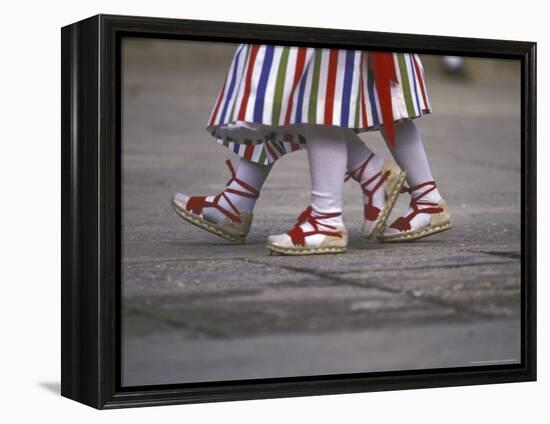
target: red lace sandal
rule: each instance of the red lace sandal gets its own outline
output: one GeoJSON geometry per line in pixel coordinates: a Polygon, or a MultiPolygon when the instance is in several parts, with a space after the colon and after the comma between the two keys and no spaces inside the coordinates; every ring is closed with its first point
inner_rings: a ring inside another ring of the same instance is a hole
{"type": "Polygon", "coordinates": [[[407,241],[412,241],[450,229],[452,225],[450,221],[450,215],[446,204],[442,198],[439,202],[433,202],[422,199],[437,188],[435,181],[429,181],[410,188],[403,188],[401,192],[411,194],[411,200],[409,208],[413,210],[407,214],[396,219],[384,233],[379,238],[380,241],[388,242],[407,241]],[[412,222],[414,218],[421,214],[427,214],[431,216],[428,222],[417,228],[413,228],[412,222]],[[414,193],[424,189],[420,194],[414,195],[414,193]]]}
{"type": "Polygon", "coordinates": [[[284,234],[276,235],[272,235],[268,237],[267,248],[272,252],[288,255],[305,255],[335,253],[342,253],[346,250],[348,238],[346,229],[342,226],[336,226],[322,222],[321,220],[335,218],[341,215],[341,213],[332,213],[326,214],[314,212],[312,208],[308,207],[305,211],[300,214],[295,225],[291,230],[284,234]],[[305,240],[308,238],[317,235],[324,236],[313,239],[305,240]]]}
{"type": "Polygon", "coordinates": [[[226,184],[226,189],[214,197],[212,201],[208,201],[206,196],[188,196],[182,193],[175,193],[172,197],[171,204],[178,216],[189,222],[218,236],[236,243],[243,243],[250,229],[252,218],[252,214],[240,212],[231,200],[227,193],[249,198],[256,199],[260,196],[255,188],[238,178],[230,160],[226,162],[232,176],[226,184]],[[204,208],[215,208],[224,214],[227,218],[217,223],[207,220],[203,215],[204,208]],[[245,191],[228,187],[232,182],[236,182],[245,191]],[[220,205],[220,200],[223,198],[231,208],[230,210],[220,205]]]}
{"type": "Polygon", "coordinates": [[[367,199],[364,205],[364,221],[361,233],[363,238],[374,239],[383,231],[386,222],[395,204],[405,180],[406,174],[392,161],[385,159],[380,171],[366,181],[362,182],[365,171],[374,155],[372,152],[367,159],[356,169],[347,174],[346,181],[351,178],[360,183],[362,191],[367,199]],[[384,190],[385,199],[382,208],[377,207],[373,205],[373,197],[380,188],[384,190]]]}

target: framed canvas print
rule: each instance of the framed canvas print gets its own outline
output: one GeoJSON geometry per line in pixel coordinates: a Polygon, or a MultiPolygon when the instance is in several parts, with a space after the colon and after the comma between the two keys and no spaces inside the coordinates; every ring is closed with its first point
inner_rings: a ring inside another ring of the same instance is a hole
{"type": "Polygon", "coordinates": [[[62,395],[97,408],[105,408],[526,381],[536,379],[536,102],[536,43],[201,21],[99,15],[62,28],[62,395]]]}

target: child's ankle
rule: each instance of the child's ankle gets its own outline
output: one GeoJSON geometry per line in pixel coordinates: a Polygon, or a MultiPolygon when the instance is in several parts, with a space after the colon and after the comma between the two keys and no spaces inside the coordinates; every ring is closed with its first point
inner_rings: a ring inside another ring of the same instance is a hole
{"type": "Polygon", "coordinates": [[[373,153],[369,153],[369,156],[363,158],[359,161],[350,162],[348,169],[348,173],[357,181],[360,183],[367,181],[380,171],[383,165],[384,161],[384,157],[378,155],[373,153]],[[366,163],[366,165],[362,173],[360,168],[366,163]]]}
{"type": "Polygon", "coordinates": [[[434,189],[423,195],[422,194],[426,191],[426,187],[422,187],[416,190],[415,190],[410,193],[413,198],[418,198],[419,200],[436,203],[440,202],[442,199],[442,197],[437,187],[434,189]]]}
{"type": "MultiPolygon", "coordinates": [[[[233,213],[245,213],[252,214],[255,204],[255,199],[246,198],[241,196],[226,192],[224,196],[219,199],[218,203],[220,207],[233,213]],[[233,205],[237,210],[233,210],[233,205]]],[[[227,216],[217,208],[207,207],[203,211],[204,217],[210,221],[215,223],[219,223],[227,218],[227,216]]],[[[213,202],[215,196],[208,196],[206,200],[212,202],[213,202]]]]}
{"type": "Polygon", "coordinates": [[[326,210],[320,209],[314,205],[312,205],[312,215],[318,223],[333,226],[340,227],[344,226],[342,211],[334,209],[326,210]]]}

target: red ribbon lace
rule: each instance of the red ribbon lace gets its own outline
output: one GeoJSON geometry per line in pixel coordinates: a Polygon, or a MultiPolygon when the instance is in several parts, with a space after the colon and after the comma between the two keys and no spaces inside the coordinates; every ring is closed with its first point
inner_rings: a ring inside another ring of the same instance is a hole
{"type": "Polygon", "coordinates": [[[287,233],[291,238],[292,243],[296,246],[305,246],[305,238],[312,235],[319,234],[341,238],[342,234],[338,231],[329,231],[325,229],[335,230],[337,227],[320,222],[318,220],[334,218],[340,216],[342,213],[331,213],[327,214],[314,212],[311,206],[300,214],[294,227],[287,233]],[[310,231],[303,231],[302,225],[306,223],[310,224],[314,229],[310,231]],[[320,227],[327,228],[322,230],[320,227]]]}
{"type": "Polygon", "coordinates": [[[363,183],[361,183],[364,173],[367,168],[370,161],[374,156],[372,152],[367,159],[356,169],[348,173],[345,180],[352,178],[360,183],[363,193],[367,197],[367,201],[364,205],[364,218],[370,221],[375,221],[378,217],[381,211],[380,209],[372,205],[373,196],[383,185],[392,172],[388,171],[382,173],[382,170],[363,183]],[[379,179],[372,189],[366,188],[377,179],[379,179]]]}
{"type": "Polygon", "coordinates": [[[374,80],[378,95],[384,126],[386,136],[388,141],[391,145],[395,145],[395,136],[393,110],[391,92],[391,83],[399,84],[398,83],[393,56],[393,53],[387,52],[371,52],[370,56],[372,60],[369,62],[374,74],[374,80]]]}
{"type": "Polygon", "coordinates": [[[202,196],[198,196],[190,197],[186,205],[187,210],[200,215],[205,207],[212,207],[217,209],[233,221],[238,223],[242,222],[239,216],[240,212],[227,195],[226,193],[230,193],[249,198],[255,199],[259,197],[258,191],[253,187],[242,180],[236,177],[236,173],[230,160],[226,160],[226,164],[231,172],[231,177],[226,185],[227,188],[223,191],[215,196],[212,202],[206,200],[206,197],[202,196]],[[232,211],[230,211],[220,205],[219,202],[222,196],[232,209],[232,211]],[[235,182],[248,192],[227,187],[233,182],[235,182]]]}
{"type": "Polygon", "coordinates": [[[434,214],[442,212],[443,208],[439,207],[438,203],[420,200],[425,196],[437,188],[435,181],[429,181],[410,188],[402,188],[401,192],[411,193],[412,199],[411,197],[410,207],[414,210],[407,215],[400,217],[395,221],[394,221],[390,227],[397,229],[402,232],[411,230],[411,221],[419,214],[425,213],[426,214],[434,214]],[[421,193],[415,196],[412,193],[425,187],[430,187],[421,193]],[[426,206],[420,209],[419,206],[426,206]]]}

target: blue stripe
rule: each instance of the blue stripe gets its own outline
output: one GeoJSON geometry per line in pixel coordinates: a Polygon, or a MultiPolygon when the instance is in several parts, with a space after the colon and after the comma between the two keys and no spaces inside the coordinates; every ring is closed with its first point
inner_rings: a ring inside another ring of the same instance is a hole
{"type": "Polygon", "coordinates": [[[348,50],[346,53],[346,58],[344,79],[343,94],[342,102],[341,107],[341,126],[347,128],[349,124],[350,100],[352,79],[355,55],[355,51],[348,50]]]}
{"type": "Polygon", "coordinates": [[[239,154],[239,150],[240,144],[238,143],[233,143],[233,148],[234,154],[235,152],[238,156],[239,154]]]}
{"type": "Polygon", "coordinates": [[[420,114],[422,113],[420,105],[418,92],[416,79],[416,75],[414,65],[412,61],[412,56],[413,55],[409,54],[409,60],[412,74],[411,74],[413,77],[414,89],[417,107],[418,113],[420,114]]]}
{"type": "Polygon", "coordinates": [[[297,123],[301,123],[302,121],[302,113],[304,96],[307,77],[309,66],[311,62],[308,62],[308,64],[304,72],[303,72],[301,81],[299,86],[298,99],[296,109],[296,113],[295,122],[297,123]]]}
{"type": "Polygon", "coordinates": [[[264,106],[264,100],[266,89],[271,67],[273,61],[274,51],[274,46],[266,46],[265,54],[259,81],[258,86],[255,102],[253,117],[253,121],[256,123],[262,123],[263,114],[264,106]]]}
{"type": "Polygon", "coordinates": [[[236,72],[239,63],[239,59],[243,49],[240,49],[237,54],[235,58],[233,69],[232,76],[228,90],[226,94],[224,104],[221,115],[219,120],[220,124],[225,124],[225,117],[229,104],[229,102],[232,97],[233,91],[235,86],[236,76],[236,72]]]}
{"type": "Polygon", "coordinates": [[[372,71],[369,69],[367,88],[369,99],[371,106],[373,118],[373,124],[374,126],[378,126],[380,122],[378,116],[378,114],[376,106],[376,101],[374,93],[374,77],[372,71]]]}

